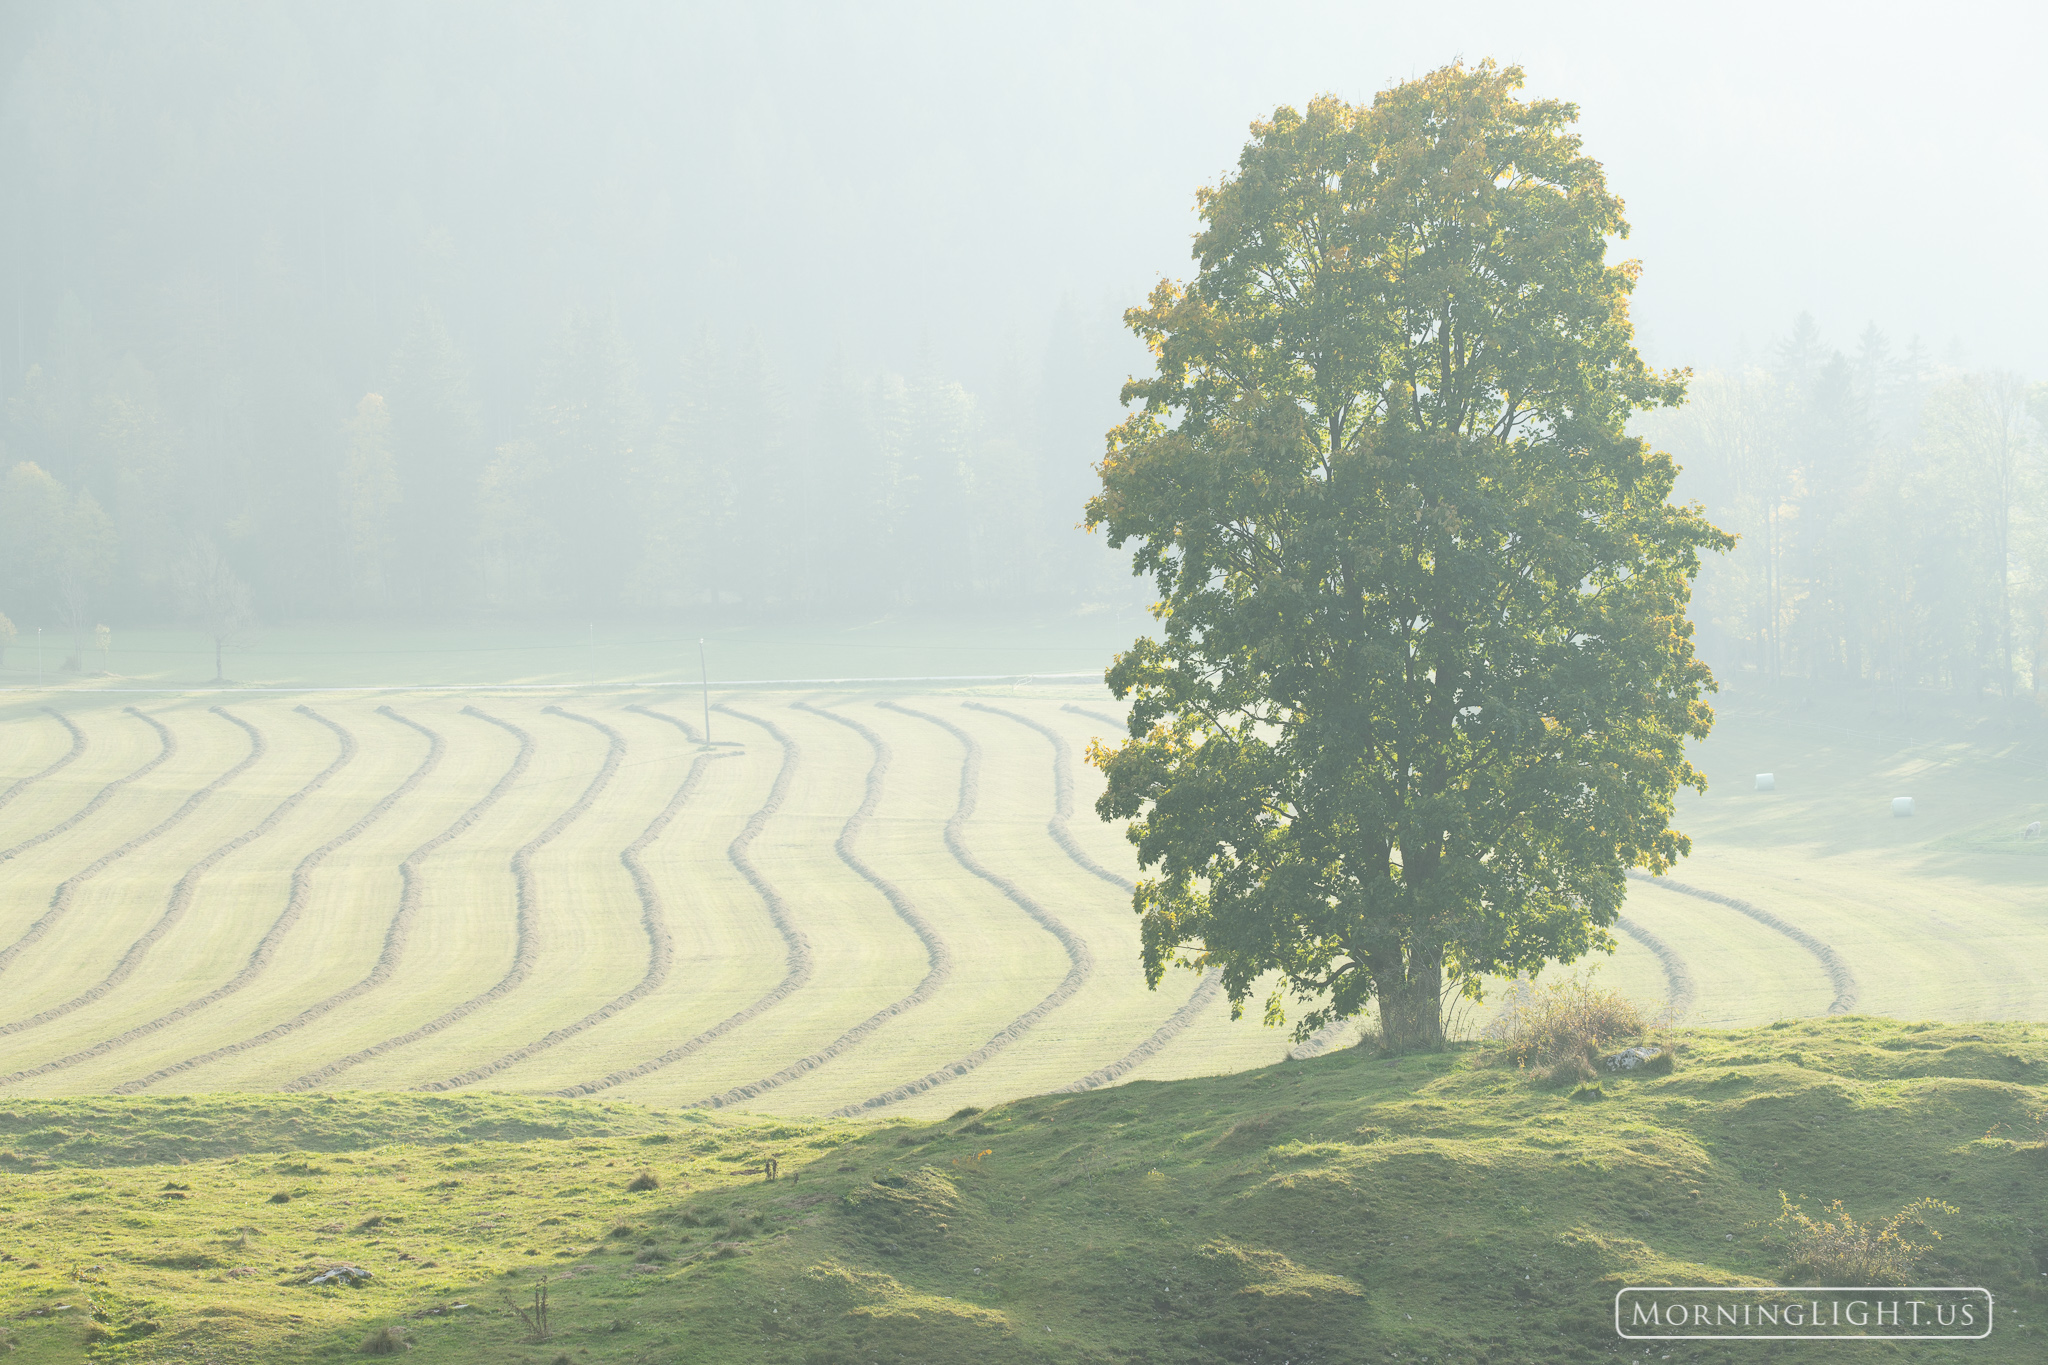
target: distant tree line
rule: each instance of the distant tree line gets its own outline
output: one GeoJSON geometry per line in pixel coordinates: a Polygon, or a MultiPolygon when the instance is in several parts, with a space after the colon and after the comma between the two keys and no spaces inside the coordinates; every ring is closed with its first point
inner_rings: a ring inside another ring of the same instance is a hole
{"type": "Polygon", "coordinates": [[[73,302],[6,402],[0,433],[0,609],[17,623],[85,633],[96,620],[188,621],[219,637],[253,618],[296,619],[811,614],[1065,604],[1133,591],[1120,560],[1076,528],[1107,415],[1069,397],[1102,387],[1057,340],[1045,365],[1006,394],[978,395],[934,372],[897,375],[826,362],[794,380],[757,343],[706,338],[671,363],[650,368],[606,312],[573,312],[561,325],[522,406],[486,414],[462,348],[432,306],[414,313],[384,368],[347,396],[331,374],[302,374],[235,353],[216,371],[195,365],[196,325],[154,355],[107,335],[73,302]]]}
{"type": "Polygon", "coordinates": [[[2048,691],[2048,484],[2042,462],[2048,388],[2007,372],[1938,362],[1915,344],[1900,351],[1873,325],[1848,352],[1828,345],[1810,317],[1803,316],[1760,362],[1696,376],[1685,407],[1644,420],[1645,432],[1685,468],[1679,492],[1705,503],[1714,522],[1742,537],[1732,554],[1708,557],[1691,606],[1704,655],[1719,673],[1881,686],[1899,692],[1928,688],[2003,696],[2048,691]]]}

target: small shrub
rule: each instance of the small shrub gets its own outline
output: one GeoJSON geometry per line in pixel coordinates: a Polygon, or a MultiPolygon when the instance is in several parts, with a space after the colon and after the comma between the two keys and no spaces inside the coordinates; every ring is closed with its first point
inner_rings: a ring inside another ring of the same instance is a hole
{"type": "Polygon", "coordinates": [[[643,1167],[626,1186],[627,1192],[644,1192],[658,1189],[660,1185],[659,1177],[653,1169],[643,1167]]]}
{"type": "Polygon", "coordinates": [[[397,1328],[386,1326],[373,1331],[364,1339],[359,1348],[360,1353],[370,1355],[386,1355],[400,1353],[406,1344],[397,1328]]]}
{"type": "Polygon", "coordinates": [[[1670,1075],[1675,1067],[1675,1054],[1672,1048],[1666,1046],[1659,1048],[1655,1055],[1643,1064],[1642,1071],[1652,1075],[1670,1075]]]}
{"type": "Polygon", "coordinates": [[[1837,1199],[1823,1209],[1823,1221],[1815,1222],[1780,1190],[1782,1211],[1775,1225],[1784,1230],[1789,1244],[1788,1268],[1795,1273],[1812,1275],[1824,1284],[1899,1285],[1910,1283],[1915,1264],[1942,1235],[1925,1221],[1931,1213],[1956,1214],[1955,1207],[1928,1197],[1906,1206],[1882,1225],[1857,1223],[1837,1199]],[[1917,1227],[1933,1240],[1924,1244],[1909,1243],[1903,1233],[1917,1227]]]}
{"type": "Polygon", "coordinates": [[[635,1259],[636,1263],[645,1264],[661,1264],[668,1263],[672,1258],[667,1252],[658,1247],[646,1247],[636,1254],[635,1259]]]}
{"type": "Polygon", "coordinates": [[[1589,1059],[1581,1052],[1559,1058],[1550,1064],[1544,1073],[1546,1084],[1556,1088],[1584,1085],[1595,1080],[1597,1074],[1589,1059]]]}
{"type": "Polygon", "coordinates": [[[1586,1059],[1610,1041],[1642,1034],[1647,1024],[1638,1006],[1617,991],[1597,986],[1589,979],[1573,975],[1544,984],[1523,986],[1484,1031],[1482,1035],[1503,1045],[1507,1059],[1520,1066],[1586,1059]]]}

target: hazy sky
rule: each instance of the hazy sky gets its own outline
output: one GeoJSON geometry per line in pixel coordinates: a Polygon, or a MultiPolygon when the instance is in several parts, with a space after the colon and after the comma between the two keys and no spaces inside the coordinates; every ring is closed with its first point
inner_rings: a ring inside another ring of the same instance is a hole
{"type": "Polygon", "coordinates": [[[2048,373],[2048,279],[2039,265],[2048,135],[2036,70],[2048,33],[2037,6],[1441,4],[624,5],[10,5],[0,6],[0,157],[19,197],[0,214],[15,300],[33,337],[67,288],[93,304],[213,260],[223,276],[280,258],[388,302],[436,290],[464,295],[454,323],[490,370],[492,341],[573,303],[611,300],[655,359],[704,329],[752,329],[782,347],[836,348],[897,368],[925,361],[973,383],[1042,348],[1061,300],[1100,338],[1160,273],[1185,273],[1193,191],[1232,164],[1251,118],[1326,90],[1353,100],[1457,57],[1522,63],[1533,91],[1578,101],[1589,151],[1605,162],[1636,230],[1622,251],[1646,262],[1637,318],[1654,363],[1716,365],[1778,334],[1804,308],[1843,346],[1868,320],[1968,361],[2048,373]]]}

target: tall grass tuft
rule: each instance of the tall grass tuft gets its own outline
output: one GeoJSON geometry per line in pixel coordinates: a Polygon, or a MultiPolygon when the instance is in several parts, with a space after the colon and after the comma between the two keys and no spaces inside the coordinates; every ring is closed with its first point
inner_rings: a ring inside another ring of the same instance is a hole
{"type": "Polygon", "coordinates": [[[1609,1042],[1642,1034],[1647,1024],[1640,1007],[1615,990],[1595,985],[1590,979],[1573,974],[1547,983],[1522,986],[1481,1035],[1502,1045],[1509,1061],[1522,1066],[1549,1066],[1556,1084],[1573,1083],[1592,1078],[1591,1059],[1609,1042]]]}
{"type": "Polygon", "coordinates": [[[626,1186],[627,1192],[644,1192],[659,1189],[660,1181],[658,1176],[652,1168],[642,1168],[626,1186]]]}
{"type": "Polygon", "coordinates": [[[1821,1284],[1900,1285],[1909,1283],[1918,1260],[1942,1235],[1925,1220],[1932,1213],[1956,1214],[1958,1209],[1934,1198],[1924,1198],[1906,1206],[1882,1225],[1858,1223],[1837,1199],[1824,1208],[1822,1221],[1813,1220],[1780,1190],[1782,1211],[1775,1225],[1784,1230],[1789,1243],[1789,1268],[1795,1273],[1813,1275],[1821,1284]],[[1918,1227],[1930,1237],[1930,1243],[1918,1244],[1908,1241],[1904,1233],[1918,1227]]]}
{"type": "Polygon", "coordinates": [[[359,1348],[360,1353],[370,1355],[382,1355],[397,1354],[404,1350],[405,1343],[398,1329],[387,1325],[372,1332],[364,1339],[359,1348]]]}

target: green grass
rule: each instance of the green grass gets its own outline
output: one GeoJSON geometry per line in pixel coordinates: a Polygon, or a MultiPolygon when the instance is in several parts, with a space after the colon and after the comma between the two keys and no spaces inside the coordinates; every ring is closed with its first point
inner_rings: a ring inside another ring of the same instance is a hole
{"type": "MultiPolygon", "coordinates": [[[[2048,1028],[2019,1024],[1944,1026],[1850,1018],[1677,1035],[1680,1063],[1670,1076],[1602,1080],[1596,1099],[1549,1089],[1480,1048],[1393,1063],[1355,1050],[1224,1077],[1019,1100],[943,1121],[858,1123],[662,1111],[586,1101],[365,1094],[7,1101],[0,1111],[0,1315],[16,1361],[305,1361],[353,1354],[371,1331],[394,1325],[431,1359],[464,1362],[1039,1361],[1470,1362],[1632,1359],[1610,1329],[1612,1294],[1623,1283],[1779,1283],[1789,1252],[1774,1223],[1781,1190],[1813,1212],[1835,1198],[1866,1222],[1932,1195],[1954,1206],[1920,1281],[1989,1286],[1998,1299],[1997,1332],[1972,1346],[1871,1347],[1888,1359],[2036,1361],[2048,1302],[2048,1028]],[[533,1343],[515,1313],[547,1280],[554,1339],[533,1343]],[[342,1262],[374,1272],[360,1289],[309,1289],[306,1278],[342,1262]],[[744,1173],[769,1154],[783,1163],[780,1181],[744,1173]],[[627,1192],[642,1167],[660,1176],[655,1191],[627,1192]]],[[[1781,1347],[1664,1346],[1677,1361],[1776,1359],[1781,1347]]]]}

